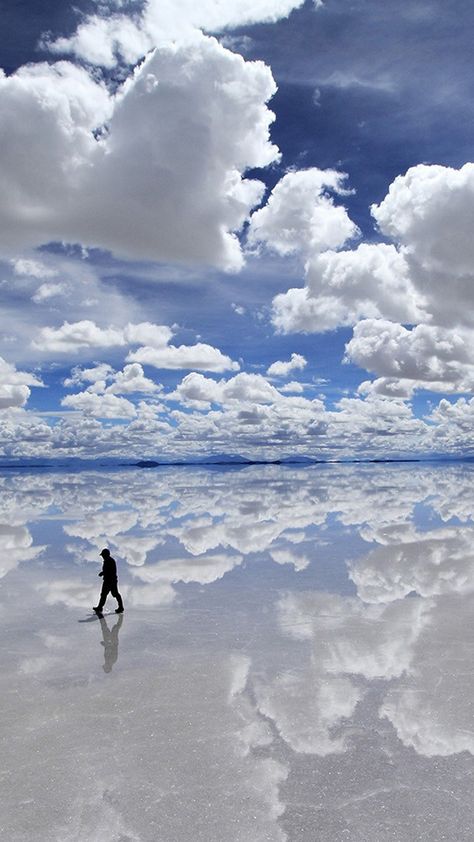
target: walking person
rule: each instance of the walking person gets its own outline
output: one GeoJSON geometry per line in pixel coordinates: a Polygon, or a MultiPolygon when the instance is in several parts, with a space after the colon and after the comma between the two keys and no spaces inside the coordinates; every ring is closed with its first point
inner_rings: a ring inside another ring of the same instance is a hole
{"type": "Polygon", "coordinates": [[[102,589],[98,605],[92,608],[97,614],[101,614],[109,592],[117,601],[118,606],[115,613],[119,614],[123,613],[124,609],[121,595],[118,590],[117,569],[115,560],[111,555],[109,550],[106,548],[101,551],[103,562],[102,570],[98,575],[103,578],[102,589]]]}

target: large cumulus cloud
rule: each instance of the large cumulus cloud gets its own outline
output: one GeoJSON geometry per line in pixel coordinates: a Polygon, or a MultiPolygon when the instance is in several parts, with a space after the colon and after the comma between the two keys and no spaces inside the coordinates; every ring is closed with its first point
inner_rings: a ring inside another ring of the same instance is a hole
{"type": "Polygon", "coordinates": [[[428,388],[435,391],[460,392],[472,390],[474,358],[472,292],[474,287],[472,229],[474,218],[474,164],[468,163],[459,169],[436,165],[417,165],[395,179],[382,203],[371,206],[372,214],[381,234],[394,242],[390,243],[362,243],[357,249],[341,251],[330,247],[313,255],[305,264],[306,285],[278,295],[273,301],[273,320],[278,330],[285,333],[322,331],[360,322],[347,349],[347,358],[377,375],[373,384],[363,383],[362,392],[372,391],[387,396],[410,397],[415,388],[428,388]],[[404,325],[415,326],[409,331],[404,325]]]}
{"type": "Polygon", "coordinates": [[[337,248],[359,233],[357,226],[351,221],[344,206],[334,204],[331,193],[342,196],[348,193],[343,186],[347,174],[331,170],[324,171],[314,167],[306,170],[292,171],[284,175],[273,189],[265,206],[254,212],[248,232],[248,244],[264,243],[272,250],[283,256],[294,253],[313,254],[332,248],[337,248]]]}
{"type": "Polygon", "coordinates": [[[464,328],[451,329],[421,324],[410,330],[399,324],[380,319],[366,319],[355,326],[353,337],[346,347],[346,355],[349,360],[384,379],[387,384],[392,384],[396,381],[404,381],[413,386],[422,386],[438,391],[471,391],[474,387],[474,333],[464,328]]]}
{"type": "Polygon", "coordinates": [[[0,410],[24,406],[30,396],[31,386],[43,386],[41,380],[33,374],[16,370],[15,366],[0,357],[0,410]]]}
{"type": "Polygon", "coordinates": [[[293,288],[276,296],[273,302],[273,321],[277,330],[284,333],[299,332],[319,332],[354,324],[360,319],[369,317],[378,318],[383,316],[405,322],[418,321],[424,314],[422,299],[416,292],[410,280],[405,259],[394,246],[382,244],[361,244],[357,249],[349,251],[326,250],[321,253],[313,253],[306,265],[306,286],[302,288],[293,288]]]}
{"type": "Polygon", "coordinates": [[[67,62],[30,65],[0,79],[1,96],[2,156],[0,179],[4,199],[0,204],[0,247],[7,253],[57,240],[99,247],[123,256],[164,261],[194,261],[235,270],[244,262],[235,232],[239,230],[262,195],[263,186],[258,180],[242,178],[246,168],[266,166],[278,158],[278,151],[269,141],[268,127],[274,117],[265,104],[276,90],[270,70],[261,62],[249,62],[221,46],[215,39],[198,34],[191,45],[170,44],[149,55],[113,96],[86,70],[67,62]]]}

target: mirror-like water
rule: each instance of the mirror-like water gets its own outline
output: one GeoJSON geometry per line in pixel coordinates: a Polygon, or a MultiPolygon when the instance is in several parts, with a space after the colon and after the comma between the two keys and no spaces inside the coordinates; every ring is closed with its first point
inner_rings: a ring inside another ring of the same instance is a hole
{"type": "Polygon", "coordinates": [[[411,842],[415,840],[471,842],[474,837],[474,466],[406,464],[311,467],[258,466],[242,469],[179,468],[77,472],[9,471],[0,476],[1,603],[2,799],[0,826],[8,842],[316,842],[411,842]],[[100,593],[101,548],[106,545],[117,560],[126,613],[119,617],[109,596],[103,620],[91,613],[100,593]]]}

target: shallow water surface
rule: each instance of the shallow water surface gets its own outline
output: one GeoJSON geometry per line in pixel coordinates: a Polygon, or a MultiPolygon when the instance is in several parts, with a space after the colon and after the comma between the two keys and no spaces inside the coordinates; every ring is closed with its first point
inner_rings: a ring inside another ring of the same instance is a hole
{"type": "Polygon", "coordinates": [[[463,842],[474,838],[474,465],[401,465],[132,469],[76,472],[8,471],[0,476],[1,669],[0,673],[2,784],[0,831],[8,842],[134,842],[411,842],[418,840],[463,842]],[[107,545],[117,561],[126,611],[120,618],[110,597],[102,621],[90,611],[100,595],[100,550],[107,545]]]}

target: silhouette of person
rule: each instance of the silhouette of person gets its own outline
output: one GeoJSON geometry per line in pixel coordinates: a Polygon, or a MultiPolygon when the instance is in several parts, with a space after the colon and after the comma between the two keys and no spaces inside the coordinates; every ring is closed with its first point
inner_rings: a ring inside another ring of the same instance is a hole
{"type": "Polygon", "coordinates": [[[121,613],[114,626],[110,630],[105,619],[102,615],[100,619],[103,640],[100,642],[104,648],[104,660],[103,669],[105,673],[110,673],[118,658],[118,651],[119,633],[123,620],[123,616],[121,613]]]}
{"type": "Polygon", "coordinates": [[[99,615],[102,611],[109,593],[117,600],[118,606],[115,613],[121,614],[124,610],[122,598],[118,590],[117,569],[115,560],[110,554],[109,550],[106,548],[101,551],[103,562],[102,570],[98,575],[103,578],[102,588],[98,605],[92,608],[99,615]]]}

